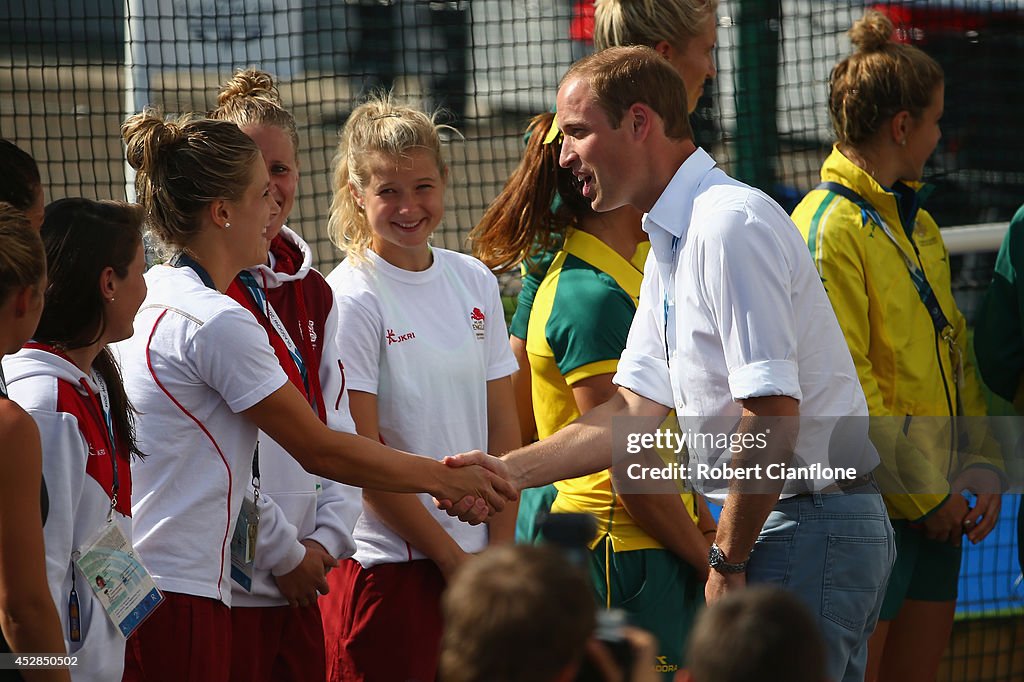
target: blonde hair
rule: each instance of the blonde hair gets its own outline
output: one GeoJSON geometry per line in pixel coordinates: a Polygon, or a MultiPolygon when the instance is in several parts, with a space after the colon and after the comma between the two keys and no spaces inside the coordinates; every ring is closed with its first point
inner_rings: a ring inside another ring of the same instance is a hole
{"type": "Polygon", "coordinates": [[[295,119],[289,111],[285,109],[272,76],[266,72],[252,68],[242,70],[238,70],[222,87],[218,94],[216,107],[209,115],[211,119],[230,121],[242,128],[249,126],[270,126],[279,128],[289,135],[293,144],[293,150],[297,151],[299,143],[295,119]]]}
{"type": "Polygon", "coordinates": [[[614,46],[644,45],[652,48],[664,40],[676,48],[684,47],[690,40],[706,29],[709,21],[714,21],[719,0],[595,0],[594,47],[598,51],[614,46]]]}
{"type": "Polygon", "coordinates": [[[253,169],[261,154],[256,144],[233,123],[208,119],[195,114],[187,114],[176,121],[167,121],[155,110],[147,108],[144,112],[132,116],[122,125],[121,133],[127,149],[126,155],[129,165],[137,171],[136,186],[138,201],[145,210],[147,225],[164,246],[170,249],[183,249],[202,229],[201,213],[214,201],[220,199],[237,200],[242,196],[253,177],[253,169]]]}
{"type": "Polygon", "coordinates": [[[942,69],[935,60],[914,46],[893,42],[893,23],[881,12],[870,10],[847,32],[857,50],[834,67],[830,77],[829,114],[838,142],[856,147],[870,141],[889,119],[901,111],[907,111],[916,119],[930,103],[936,89],[944,78],[942,69]]]}
{"type": "Polygon", "coordinates": [[[35,287],[39,283],[46,269],[44,248],[39,233],[31,227],[30,221],[23,211],[6,202],[0,202],[0,304],[4,304],[13,293],[26,287],[35,287]]]}
{"type": "Polygon", "coordinates": [[[354,110],[343,128],[339,145],[333,164],[334,193],[328,223],[329,238],[336,246],[356,262],[362,261],[372,241],[372,230],[365,215],[349,188],[350,183],[361,194],[370,178],[368,164],[370,157],[379,154],[391,159],[399,159],[415,149],[426,150],[432,155],[442,176],[447,176],[447,167],[442,154],[439,128],[446,127],[436,123],[437,113],[430,115],[416,108],[396,102],[390,94],[383,93],[375,95],[354,110]]]}
{"type": "Polygon", "coordinates": [[[585,57],[573,64],[562,78],[560,86],[574,79],[581,80],[589,85],[594,102],[605,112],[613,128],[618,128],[629,107],[636,103],[644,103],[662,118],[666,136],[675,140],[692,139],[692,130],[689,122],[686,89],[681,77],[671,64],[651,48],[643,46],[612,47],[585,57]]]}

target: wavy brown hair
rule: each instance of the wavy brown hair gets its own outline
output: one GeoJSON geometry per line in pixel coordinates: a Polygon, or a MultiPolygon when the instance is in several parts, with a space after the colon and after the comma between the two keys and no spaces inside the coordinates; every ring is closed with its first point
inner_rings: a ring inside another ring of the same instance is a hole
{"type": "Polygon", "coordinates": [[[474,255],[497,273],[507,272],[525,261],[528,270],[535,256],[560,247],[567,227],[578,227],[583,218],[591,212],[589,202],[582,196],[570,171],[560,166],[561,134],[549,141],[549,133],[555,122],[555,113],[547,112],[534,117],[527,128],[527,142],[522,159],[480,221],[469,234],[474,255]]]}

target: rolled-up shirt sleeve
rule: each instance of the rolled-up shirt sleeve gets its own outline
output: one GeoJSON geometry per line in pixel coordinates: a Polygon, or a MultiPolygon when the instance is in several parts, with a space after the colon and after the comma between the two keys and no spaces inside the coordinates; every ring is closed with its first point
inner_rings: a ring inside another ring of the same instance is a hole
{"type": "Polygon", "coordinates": [[[665,344],[664,294],[659,278],[655,257],[653,251],[646,262],[638,307],[630,328],[626,346],[619,360],[613,382],[643,397],[671,408],[674,404],[665,344]]]}
{"type": "MultiPolygon", "coordinates": [[[[797,359],[797,329],[793,300],[791,266],[777,231],[757,215],[759,206],[747,204],[746,210],[721,211],[714,216],[722,222],[717,228],[700,231],[698,263],[701,293],[719,331],[728,374],[729,387],[733,400],[780,395],[802,400],[797,359]]],[[[769,210],[767,220],[776,218],[769,210]]]]}

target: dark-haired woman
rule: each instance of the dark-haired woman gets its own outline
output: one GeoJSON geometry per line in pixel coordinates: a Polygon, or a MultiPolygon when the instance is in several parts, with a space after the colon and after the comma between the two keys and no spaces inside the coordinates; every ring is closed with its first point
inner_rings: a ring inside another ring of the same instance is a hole
{"type": "Polygon", "coordinates": [[[3,174],[0,178],[0,202],[5,202],[24,213],[29,222],[31,229],[38,230],[43,220],[44,198],[39,170],[36,162],[32,156],[10,141],[0,138],[0,166],[3,170],[3,174]]]}
{"type": "Polygon", "coordinates": [[[131,539],[131,456],[136,453],[131,413],[114,359],[106,345],[131,336],[133,319],[146,294],[140,210],[128,204],[65,198],[47,207],[41,232],[46,250],[49,284],[46,290],[44,310],[31,342],[3,364],[11,395],[33,417],[41,434],[44,474],[49,495],[49,511],[45,527],[47,576],[69,653],[76,656],[79,664],[72,669],[73,680],[117,680],[122,674],[125,639],[91,588],[94,578],[87,578],[75,563],[96,535],[111,521],[131,539]]]}

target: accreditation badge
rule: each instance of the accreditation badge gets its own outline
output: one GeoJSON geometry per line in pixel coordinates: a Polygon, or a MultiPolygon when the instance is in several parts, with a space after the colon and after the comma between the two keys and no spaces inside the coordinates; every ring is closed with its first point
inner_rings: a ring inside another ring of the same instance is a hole
{"type": "Polygon", "coordinates": [[[231,544],[231,579],[246,591],[251,593],[259,518],[255,502],[246,496],[242,502],[241,508],[236,522],[231,544]]]}
{"type": "Polygon", "coordinates": [[[136,556],[132,545],[116,522],[109,520],[76,554],[75,562],[104,609],[108,617],[124,638],[128,638],[141,624],[165,599],[152,577],[136,556]]]}

